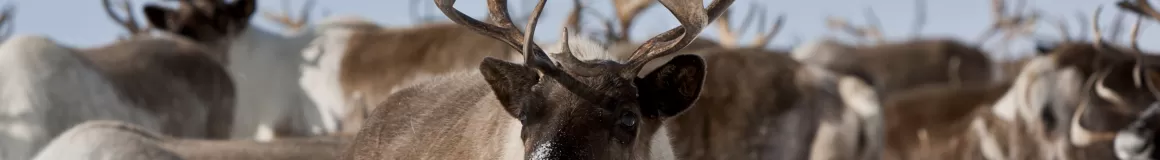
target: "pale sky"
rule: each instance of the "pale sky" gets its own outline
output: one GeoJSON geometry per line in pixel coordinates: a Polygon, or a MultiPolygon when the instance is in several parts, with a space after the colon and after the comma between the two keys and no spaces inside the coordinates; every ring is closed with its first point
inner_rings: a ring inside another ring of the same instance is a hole
{"type": "MultiPolygon", "coordinates": [[[[798,38],[804,41],[830,35],[845,36],[825,28],[825,16],[845,17],[855,24],[865,24],[864,12],[866,7],[871,7],[878,16],[883,26],[883,32],[889,38],[900,39],[909,37],[915,16],[915,0],[738,0],[733,4],[735,18],[740,19],[752,4],[767,8],[771,20],[778,14],[786,14],[786,24],[771,46],[786,48],[798,38]]],[[[89,47],[110,43],[125,31],[113,23],[105,14],[99,0],[8,0],[0,2],[14,4],[16,8],[14,23],[16,34],[45,35],[65,44],[81,47],[89,47]]],[[[989,0],[927,0],[927,21],[922,33],[922,37],[953,37],[973,44],[978,36],[991,22],[989,0]]],[[[426,14],[439,17],[438,21],[447,21],[429,0],[421,0],[422,5],[410,5],[411,0],[318,0],[311,15],[313,23],[319,21],[327,11],[331,16],[361,16],[372,20],[381,25],[392,27],[406,27],[413,23],[409,8],[414,6],[421,7],[426,14]]],[[[1040,23],[1037,33],[1046,39],[1053,39],[1060,34],[1053,22],[1065,17],[1073,35],[1079,34],[1078,14],[1082,13],[1089,18],[1096,5],[1104,5],[1101,21],[1107,26],[1112,25],[1112,16],[1121,11],[1114,6],[1115,0],[1027,0],[1030,9],[1041,10],[1052,23],[1040,23]]],[[[633,41],[642,41],[657,33],[679,25],[661,5],[656,5],[646,10],[637,20],[632,32],[633,41]]],[[[554,40],[558,35],[563,20],[572,4],[569,0],[549,0],[537,32],[538,40],[554,40]]],[[[1149,45],[1160,43],[1160,31],[1151,28],[1158,22],[1145,20],[1140,42],[1145,50],[1160,51],[1160,45],[1149,45]]],[[[482,17],[486,11],[485,0],[460,0],[456,6],[463,12],[476,17],[482,17]]],[[[293,10],[297,11],[306,0],[259,0],[259,11],[280,11],[284,3],[290,3],[293,10]]],[[[511,0],[514,15],[525,15],[536,2],[529,0],[511,0]]],[[[606,0],[582,0],[606,16],[611,16],[611,4],[606,0]]],[[[269,30],[280,30],[279,26],[255,14],[252,24],[259,28],[269,30]]],[[[1136,16],[1128,14],[1123,22],[1124,33],[1118,43],[1127,44],[1127,29],[1136,16]]],[[[156,3],[161,0],[133,0],[139,21],[143,21],[139,5],[146,3],[156,3]]],[[[701,36],[715,38],[717,34],[713,28],[708,28],[701,36]]],[[[1030,48],[1030,41],[1022,41],[1011,44],[1019,48],[1030,48]]],[[[600,24],[587,21],[585,27],[599,28],[600,24]]],[[[995,40],[983,46],[992,47],[999,45],[995,40]]],[[[1005,59],[1012,55],[997,55],[993,58],[1005,59]]],[[[1014,1],[1010,1],[1009,8],[1014,8],[1014,1]]],[[[1103,27],[1106,34],[1110,27],[1103,27]]],[[[1152,4],[1160,4],[1154,0],[1152,4]]]]}

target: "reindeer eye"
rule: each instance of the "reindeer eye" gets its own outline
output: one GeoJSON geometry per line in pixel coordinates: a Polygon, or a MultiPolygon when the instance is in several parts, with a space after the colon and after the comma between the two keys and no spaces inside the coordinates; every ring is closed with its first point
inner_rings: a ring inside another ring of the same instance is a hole
{"type": "Polygon", "coordinates": [[[635,115],[631,113],[626,113],[619,117],[618,124],[619,124],[626,127],[635,127],[636,123],[637,123],[637,119],[635,115]]]}

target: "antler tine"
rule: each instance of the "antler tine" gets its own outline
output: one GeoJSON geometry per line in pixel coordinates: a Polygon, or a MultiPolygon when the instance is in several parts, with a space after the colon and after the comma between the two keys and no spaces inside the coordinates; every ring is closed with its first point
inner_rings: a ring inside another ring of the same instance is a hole
{"type": "MultiPolygon", "coordinates": [[[[755,3],[754,3],[750,5],[750,11],[746,13],[746,14],[738,29],[736,33],[736,35],[746,35],[748,31],[748,28],[751,26],[750,23],[753,22],[753,18],[764,19],[765,19],[765,9],[760,7],[755,3]],[[760,10],[761,14],[757,14],[760,10]]],[[[721,17],[718,19],[725,18],[724,16],[728,14],[729,13],[725,13],[727,14],[722,14],[723,17],[721,17]]]]}
{"type": "Polygon", "coordinates": [[[1124,16],[1123,12],[1116,12],[1116,13],[1113,18],[1113,23],[1111,26],[1110,36],[1109,39],[1113,42],[1119,42],[1121,34],[1123,30],[1123,26],[1122,28],[1124,16]]]}
{"type": "Polygon", "coordinates": [[[716,23],[718,31],[720,35],[719,39],[719,43],[723,46],[728,47],[732,47],[738,43],[738,35],[732,31],[730,23],[731,19],[730,14],[732,10],[727,10],[725,15],[724,13],[721,18],[717,19],[715,23],[716,23]]]}
{"type": "Polygon", "coordinates": [[[310,15],[315,5],[316,0],[306,0],[302,7],[299,11],[299,16],[297,21],[295,24],[295,28],[300,28],[308,23],[310,15]]]}
{"type": "Polygon", "coordinates": [[[916,8],[916,14],[915,23],[913,24],[912,33],[912,37],[917,37],[922,31],[926,23],[926,1],[924,0],[916,0],[915,6],[916,8]]]}
{"type": "Polygon", "coordinates": [[[1129,2],[1128,0],[1124,0],[1116,4],[1121,8],[1128,10],[1132,12],[1141,16],[1147,16],[1159,21],[1160,21],[1160,12],[1154,9],[1147,0],[1136,0],[1135,3],[1129,2]]]}
{"type": "Polygon", "coordinates": [[[645,9],[653,4],[655,2],[652,0],[617,0],[613,4],[618,15],[617,15],[620,21],[620,34],[618,37],[623,41],[629,39],[630,34],[629,30],[635,18],[645,9]]]}
{"type": "Polygon", "coordinates": [[[1099,17],[1100,13],[1102,10],[1102,5],[1098,5],[1100,6],[1097,6],[1091,18],[1091,23],[1090,27],[1092,28],[1093,34],[1093,46],[1098,49],[1102,49],[1103,44],[1102,39],[1103,39],[1102,34],[1102,32],[1099,25],[1099,17]]]}
{"type": "Polygon", "coordinates": [[[785,16],[784,14],[780,14],[777,19],[774,23],[773,27],[767,32],[756,39],[751,46],[754,48],[765,48],[768,44],[780,31],[780,30],[784,24],[785,20],[785,16]]]}
{"type": "MultiPolygon", "coordinates": [[[[731,23],[733,19],[729,13],[733,11],[730,9],[726,10],[726,13],[722,14],[722,16],[717,19],[716,24],[721,35],[720,40],[719,39],[721,45],[727,47],[733,47],[740,43],[741,36],[745,35],[745,32],[747,32],[750,23],[754,17],[755,13],[760,12],[758,11],[765,12],[762,10],[755,4],[750,6],[750,10],[747,12],[737,30],[733,30],[731,23]]],[[[764,15],[759,14],[757,15],[762,17],[759,19],[764,19],[764,15]]]]}
{"type": "Polygon", "coordinates": [[[1078,30],[1079,32],[1077,39],[1086,39],[1089,34],[1090,28],[1087,15],[1086,15],[1081,11],[1077,11],[1079,12],[1075,12],[1075,17],[1080,25],[1078,25],[1078,30]]]}
{"type": "Polygon", "coordinates": [[[576,32],[582,32],[582,30],[579,25],[580,22],[582,17],[581,16],[583,7],[579,0],[573,0],[573,7],[571,11],[569,13],[566,19],[564,25],[566,31],[568,27],[573,28],[575,28],[576,32]]]}
{"type": "MultiPolygon", "coordinates": [[[[992,11],[992,18],[996,21],[1000,21],[998,20],[1004,19],[1005,13],[1005,1],[1003,0],[993,0],[991,1],[992,11]]],[[[998,22],[995,23],[998,24],[998,22]]]]}
{"type": "Polygon", "coordinates": [[[1130,32],[1130,40],[1131,48],[1136,51],[1139,52],[1141,51],[1138,45],[1138,39],[1141,22],[1143,18],[1143,16],[1137,16],[1136,20],[1132,26],[1130,32]]]}
{"type": "MultiPolygon", "coordinates": [[[[489,21],[496,24],[488,24],[472,18],[456,9],[452,7],[456,0],[434,0],[437,6],[449,19],[458,24],[467,26],[471,29],[486,35],[503,41],[511,47],[515,49],[522,49],[524,42],[522,42],[523,34],[519,29],[514,26],[507,11],[507,7],[506,0],[488,0],[489,12],[489,21]]],[[[534,46],[532,48],[539,48],[534,46]]]]}
{"type": "Polygon", "coordinates": [[[1060,18],[1057,22],[1057,28],[1058,28],[1062,38],[1064,42],[1070,42],[1071,40],[1069,28],[1067,25],[1067,23],[1066,18],[1060,18]]]}
{"type": "Polygon", "coordinates": [[[878,17],[874,11],[868,6],[865,10],[866,14],[863,15],[867,16],[868,27],[865,27],[866,30],[865,33],[868,37],[873,39],[876,43],[880,43],[884,41],[884,38],[881,31],[882,25],[878,17]]]}
{"type": "Polygon", "coordinates": [[[141,30],[135,21],[135,18],[132,13],[129,6],[131,6],[129,0],[124,0],[121,7],[124,13],[126,13],[126,17],[122,17],[117,15],[114,10],[110,0],[102,0],[102,4],[105,9],[106,14],[114,21],[126,29],[131,35],[140,33],[141,30]]]}
{"type": "Polygon", "coordinates": [[[650,39],[644,43],[633,53],[628,62],[629,68],[622,73],[624,77],[635,77],[644,64],[655,58],[671,54],[685,47],[693,41],[707,24],[719,17],[726,11],[735,0],[716,0],[706,9],[702,9],[703,1],[699,0],[692,0],[692,2],[676,0],[660,0],[663,5],[675,16],[682,25],[662,33],[650,39]]]}

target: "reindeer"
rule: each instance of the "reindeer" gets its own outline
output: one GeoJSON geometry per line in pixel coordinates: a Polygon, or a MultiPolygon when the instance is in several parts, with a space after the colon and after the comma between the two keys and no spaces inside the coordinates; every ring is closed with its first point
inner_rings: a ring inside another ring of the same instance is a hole
{"type": "MultiPolygon", "coordinates": [[[[481,34],[500,40],[512,48],[523,48],[524,61],[523,65],[494,58],[484,58],[478,71],[464,71],[438,78],[402,90],[393,95],[381,106],[376,108],[367,124],[341,159],[449,159],[512,159],[522,157],[528,159],[637,159],[672,158],[663,126],[665,119],[678,115],[697,100],[705,73],[703,60],[695,55],[677,56],[647,76],[641,78],[636,76],[646,63],[658,57],[671,54],[690,44],[705,26],[722,13],[733,2],[729,0],[713,1],[706,10],[701,1],[660,1],[682,22],[682,26],[672,29],[649,40],[624,63],[611,60],[579,60],[570,53],[555,54],[556,63],[538,46],[531,41],[537,19],[544,5],[542,0],[533,12],[525,32],[518,31],[509,18],[505,1],[489,0],[489,16],[494,24],[489,24],[473,19],[453,8],[454,0],[438,0],[435,4],[453,21],[481,34]]],[[[565,33],[562,44],[570,44],[565,33]]],[[[561,52],[571,52],[571,48],[563,48],[561,52]]]]}
{"type": "Polygon", "coordinates": [[[116,121],[103,121],[98,120],[83,123],[73,127],[51,142],[33,160],[53,160],[60,159],[83,160],[194,160],[204,159],[223,160],[302,160],[331,159],[335,157],[343,147],[349,144],[348,140],[342,137],[320,137],[305,139],[290,138],[266,142],[259,142],[251,140],[205,140],[176,138],[134,125],[116,121]]]}
{"type": "Polygon", "coordinates": [[[142,126],[176,137],[215,139],[227,139],[234,111],[234,87],[223,65],[226,61],[223,52],[229,47],[222,44],[236,34],[236,30],[241,29],[237,22],[248,20],[255,2],[251,0],[242,0],[231,3],[203,3],[207,8],[184,7],[177,10],[165,8],[155,4],[146,5],[144,11],[152,25],[174,34],[170,37],[130,39],[95,48],[77,49],[62,46],[46,38],[34,36],[18,36],[6,42],[0,50],[5,67],[1,72],[4,83],[4,116],[0,122],[1,156],[6,159],[27,159],[52,138],[72,126],[88,120],[117,120],[142,126]]]}
{"type": "MultiPolygon", "coordinates": [[[[977,48],[952,39],[914,39],[901,42],[880,42],[867,46],[854,46],[841,43],[829,38],[824,38],[819,40],[798,46],[792,52],[793,58],[808,64],[821,66],[839,73],[857,76],[875,86],[879,95],[888,96],[893,93],[927,85],[950,84],[967,86],[991,83],[991,62],[985,53],[977,48]]],[[[858,29],[874,39],[885,39],[873,35],[880,35],[876,29],[881,27],[874,27],[867,29],[858,29]]],[[[831,22],[831,25],[843,26],[847,24],[842,21],[831,22]]],[[[916,28],[920,28],[922,24],[915,24],[916,28]]],[[[842,28],[858,28],[846,26],[842,28]]]]}
{"type": "Polygon", "coordinates": [[[435,76],[466,70],[473,70],[477,68],[476,63],[487,57],[497,57],[505,59],[518,60],[515,51],[500,41],[472,31],[469,27],[453,23],[442,22],[423,24],[402,28],[381,27],[370,23],[363,23],[357,27],[346,28],[341,31],[330,31],[315,41],[312,47],[305,52],[320,55],[318,69],[305,73],[302,78],[303,83],[312,83],[311,95],[311,99],[324,99],[330,103],[320,103],[319,107],[330,109],[322,112],[328,116],[342,119],[338,133],[352,135],[357,133],[367,111],[371,111],[388,96],[400,89],[426,80],[435,76]],[[351,102],[355,94],[362,94],[360,100],[351,102]],[[348,106],[361,106],[370,108],[345,108],[348,106]]]}
{"type": "MultiPolygon", "coordinates": [[[[1032,59],[1023,69],[1018,78],[1008,85],[983,89],[969,88],[931,89],[925,92],[914,92],[894,97],[884,102],[887,135],[884,159],[1115,159],[1117,152],[1124,157],[1151,156],[1139,150],[1130,150],[1148,142],[1139,141],[1141,136],[1134,136],[1139,127],[1128,126],[1140,113],[1157,100],[1154,87],[1157,80],[1150,61],[1158,59],[1154,56],[1140,54],[1139,50],[1131,50],[1102,43],[1099,27],[1093,24],[1096,40],[1090,43],[1076,42],[1061,44],[1051,49],[1049,54],[1032,59]],[[1116,132],[1128,134],[1118,144],[1125,144],[1119,149],[1113,148],[1113,139],[1117,137],[1116,132]],[[940,109],[929,109],[935,105],[940,109]]],[[[1148,9],[1146,2],[1138,1],[1133,5],[1148,9]]],[[[1098,7],[1092,22],[1098,22],[1098,7]]],[[[1121,2],[1122,6],[1130,6],[1126,2],[1121,2]]]]}

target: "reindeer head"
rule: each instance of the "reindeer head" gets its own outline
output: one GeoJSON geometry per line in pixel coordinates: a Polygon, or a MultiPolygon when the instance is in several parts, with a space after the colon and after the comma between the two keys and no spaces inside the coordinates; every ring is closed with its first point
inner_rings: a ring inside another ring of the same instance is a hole
{"type": "Polygon", "coordinates": [[[220,49],[225,50],[232,39],[243,32],[248,26],[257,4],[255,0],[237,0],[228,4],[220,0],[174,0],[181,3],[180,7],[176,10],[163,7],[157,4],[147,4],[143,11],[146,16],[149,23],[156,28],[166,32],[182,36],[220,49]]]}
{"type": "MultiPolygon", "coordinates": [[[[528,159],[648,159],[654,134],[659,130],[664,120],[679,114],[688,108],[699,96],[705,73],[705,64],[700,57],[693,55],[680,55],[641,79],[635,76],[649,60],[674,53],[691,43],[708,23],[720,15],[734,1],[730,0],[717,0],[704,10],[702,1],[661,0],[662,4],[672,12],[682,24],[647,41],[624,63],[607,60],[580,61],[570,53],[553,54],[560,63],[555,63],[531,40],[537,19],[546,0],[541,0],[533,12],[528,24],[526,35],[513,25],[508,15],[505,0],[489,0],[489,17],[494,24],[487,24],[471,18],[452,7],[455,0],[436,0],[437,7],[454,22],[467,26],[480,33],[503,41],[513,48],[521,48],[525,58],[525,64],[511,63],[488,57],[481,63],[480,70],[501,104],[510,115],[519,119],[523,125],[522,136],[528,159]]],[[[568,37],[565,33],[562,39],[567,45],[568,37]]],[[[567,47],[561,52],[571,52],[567,47]]]]}

